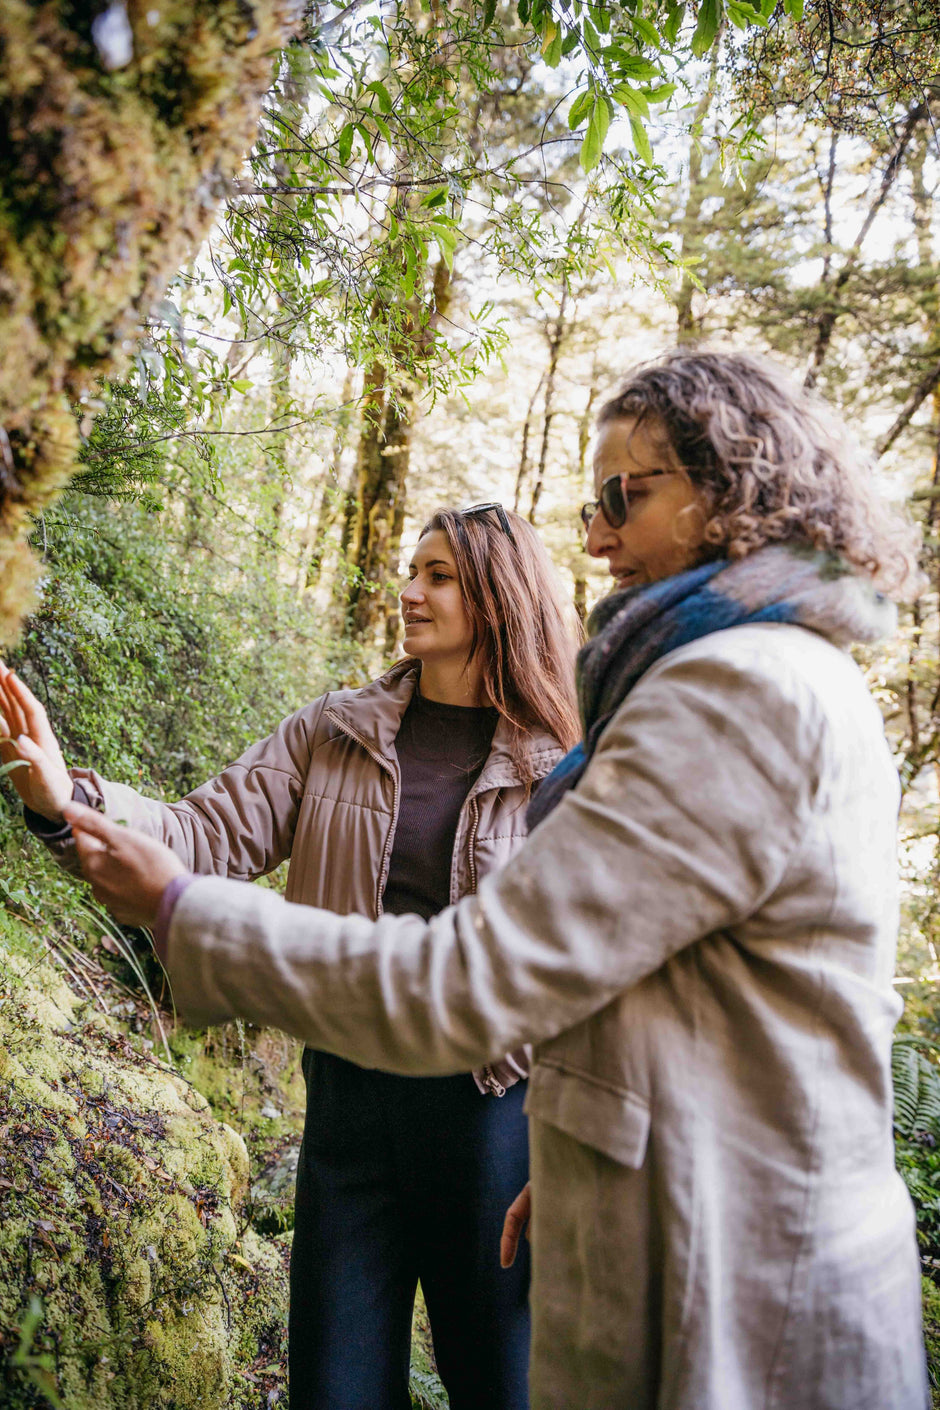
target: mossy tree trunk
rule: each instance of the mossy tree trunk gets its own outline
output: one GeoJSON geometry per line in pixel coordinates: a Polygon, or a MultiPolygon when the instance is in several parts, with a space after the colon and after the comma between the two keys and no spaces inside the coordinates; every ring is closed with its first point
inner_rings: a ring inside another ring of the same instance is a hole
{"type": "Polygon", "coordinates": [[[107,7],[79,6],[58,0],[6,0],[0,13],[0,642],[10,642],[33,602],[37,565],[26,542],[36,515],[52,502],[75,470],[79,435],[72,407],[102,375],[118,375],[127,362],[139,326],[166,283],[198,245],[256,130],[260,103],[272,80],[272,54],[287,41],[303,10],[295,0],[163,0],[159,6],[139,0],[107,7]]]}
{"type": "Polygon", "coordinates": [[[359,639],[368,640],[378,635],[385,652],[394,647],[393,621],[398,621],[394,595],[386,586],[396,566],[404,523],[407,481],[417,401],[417,378],[421,359],[438,320],[445,315],[451,297],[451,273],[443,259],[438,262],[432,278],[430,317],[420,317],[416,307],[410,330],[406,325],[394,359],[388,365],[376,362],[367,370],[362,401],[362,418],[357,457],[355,518],[352,524],[346,557],[357,573],[349,591],[347,617],[349,628],[359,639]]]}

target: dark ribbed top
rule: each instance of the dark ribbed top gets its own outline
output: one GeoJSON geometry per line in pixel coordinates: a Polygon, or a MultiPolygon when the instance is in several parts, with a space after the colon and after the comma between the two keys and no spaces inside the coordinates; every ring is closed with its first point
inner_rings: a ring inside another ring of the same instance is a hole
{"type": "Polygon", "coordinates": [[[495,708],[453,706],[425,700],[417,690],[402,719],[395,746],[401,774],[401,790],[397,825],[383,900],[384,910],[394,914],[416,913],[427,920],[450,903],[450,876],[455,835],[462,805],[487,760],[499,715],[495,708]]]}

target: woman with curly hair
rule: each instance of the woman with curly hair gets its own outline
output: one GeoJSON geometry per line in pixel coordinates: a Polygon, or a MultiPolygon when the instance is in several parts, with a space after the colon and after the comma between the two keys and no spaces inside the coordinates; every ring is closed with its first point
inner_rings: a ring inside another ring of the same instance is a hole
{"type": "MultiPolygon", "coordinates": [[[[532,1404],[540,1410],[922,1410],[927,1401],[913,1209],[892,1161],[890,1041],[901,1006],[892,988],[897,919],[895,824],[899,792],[879,713],[847,648],[893,630],[889,598],[918,586],[912,536],[875,497],[862,455],[844,430],[775,367],[745,354],[679,350],[635,372],[602,411],[595,466],[597,500],[583,509],[589,552],[607,559],[615,587],[593,612],[578,669],[583,738],[539,787],[528,810],[533,832],[511,864],[435,919],[338,917],[224,880],[179,880],[174,857],[71,806],[87,876],[120,917],[152,921],[163,898],[160,938],[181,1009],[204,1023],[243,1013],[358,1061],[404,1072],[462,1071],[531,1039],[536,1045],[529,1090],[533,1288],[532,1404]],[[184,886],[167,923],[166,897],[184,886]]],[[[504,1262],[510,1263],[531,1195],[515,1200],[504,1234],[504,1262]]]]}

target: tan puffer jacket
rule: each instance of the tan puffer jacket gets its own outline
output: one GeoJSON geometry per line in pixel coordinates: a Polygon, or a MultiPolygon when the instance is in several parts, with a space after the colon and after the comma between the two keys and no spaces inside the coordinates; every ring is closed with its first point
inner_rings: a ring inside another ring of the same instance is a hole
{"type": "MultiPolygon", "coordinates": [[[[250,880],[269,872],[290,857],[286,899],[347,915],[380,916],[398,810],[400,779],[394,740],[417,683],[418,667],[406,661],[363,689],[330,692],[302,708],[218,775],[175,804],[162,804],[86,769],[71,770],[95,807],[165,842],[195,873],[250,880]]],[[[450,898],[452,902],[476,891],[479,878],[505,864],[525,839],[526,793],[508,749],[508,726],[499,721],[489,755],[461,810],[453,851],[450,898]]],[[[479,1088],[498,1094],[528,1072],[528,1051],[521,1050],[474,1073],[479,1088]]],[[[545,733],[531,735],[530,760],[537,779],[547,774],[562,755],[560,745],[545,733]]],[[[70,860],[61,847],[53,847],[65,864],[70,860]]]]}

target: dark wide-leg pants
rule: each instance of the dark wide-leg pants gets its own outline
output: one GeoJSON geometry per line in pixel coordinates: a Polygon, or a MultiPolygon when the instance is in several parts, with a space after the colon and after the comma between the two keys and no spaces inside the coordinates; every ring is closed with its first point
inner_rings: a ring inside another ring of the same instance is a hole
{"type": "Polygon", "coordinates": [[[307,1116],[298,1172],[295,1227],[291,1266],[290,1345],[290,1410],[407,1410],[411,1324],[416,1285],[420,1278],[428,1309],[438,1369],[450,1397],[451,1410],[527,1410],[529,1250],[524,1239],[511,1271],[499,1267],[499,1240],[506,1209],[528,1178],[527,1126],[522,1110],[526,1083],[519,1083],[500,1098],[481,1095],[469,1075],[444,1078],[402,1077],[360,1068],[333,1055],[306,1051],[307,1116]]]}

